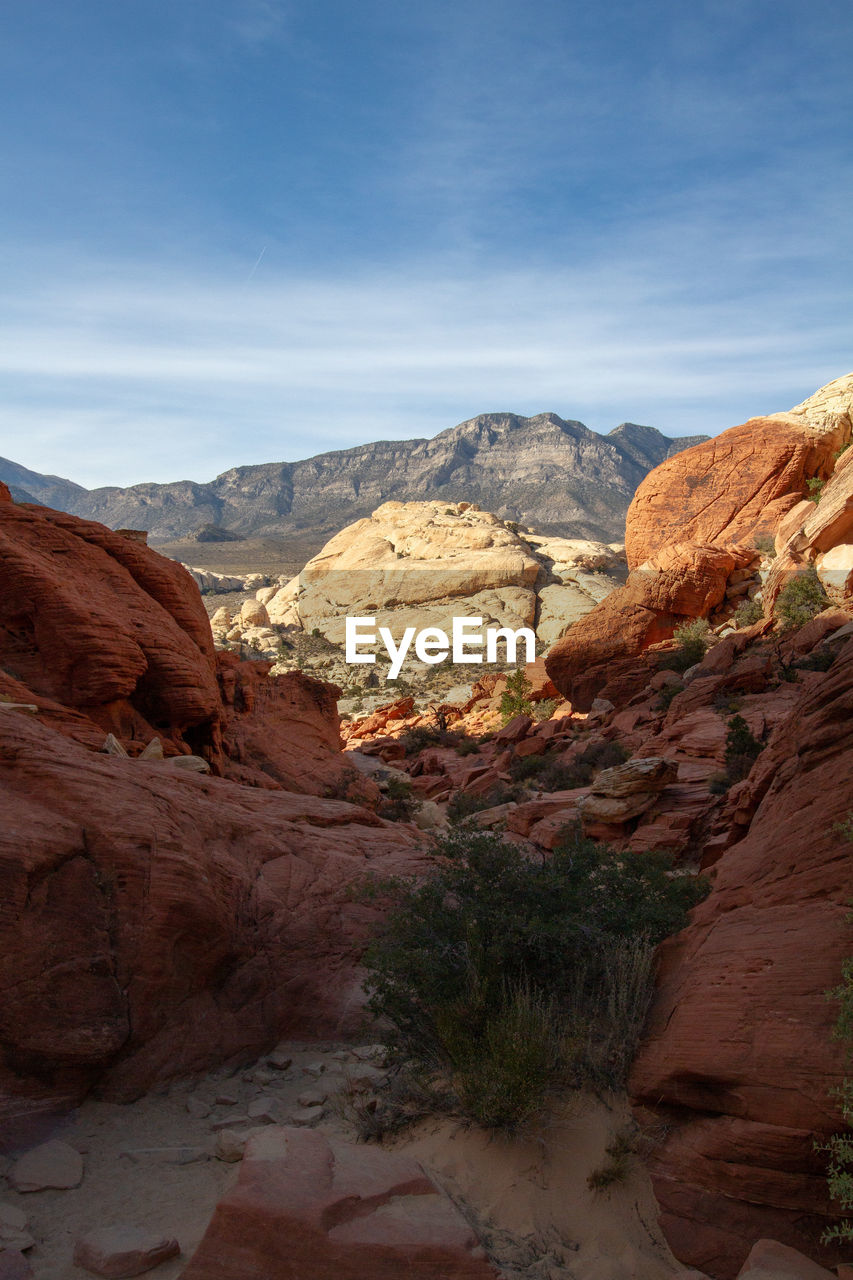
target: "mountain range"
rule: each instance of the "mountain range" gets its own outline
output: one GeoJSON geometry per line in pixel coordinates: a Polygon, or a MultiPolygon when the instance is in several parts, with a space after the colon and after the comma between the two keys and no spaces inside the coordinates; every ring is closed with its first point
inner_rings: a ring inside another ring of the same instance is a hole
{"type": "Polygon", "coordinates": [[[515,520],[561,535],[614,541],[623,538],[625,516],[633,493],[646,474],[670,456],[708,438],[700,435],[670,439],[652,427],[625,422],[605,436],[549,412],[527,418],[507,413],[483,414],[428,439],[378,442],[321,454],[305,460],[234,467],[207,483],[181,481],[88,489],[60,477],[37,473],[0,458],[0,476],[18,501],[34,501],[112,526],[147,529],[153,544],[191,537],[210,524],[247,537],[299,535],[326,537],[386,502],[433,499],[474,502],[506,519],[515,520]]]}

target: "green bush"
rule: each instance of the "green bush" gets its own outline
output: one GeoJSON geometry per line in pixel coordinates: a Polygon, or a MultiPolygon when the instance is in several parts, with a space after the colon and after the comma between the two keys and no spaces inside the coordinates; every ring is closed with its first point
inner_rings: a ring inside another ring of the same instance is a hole
{"type": "Polygon", "coordinates": [[[411,782],[407,779],[390,776],[387,781],[384,790],[384,796],[379,808],[379,815],[387,819],[397,821],[409,821],[420,806],[420,801],[413,795],[411,782]]]}
{"type": "Polygon", "coordinates": [[[519,668],[508,676],[506,688],[501,696],[500,711],[503,724],[507,723],[520,714],[530,715],[533,709],[533,705],[529,697],[532,686],[523,668],[519,668]]]}
{"type": "Polygon", "coordinates": [[[684,690],[684,685],[676,683],[670,683],[661,688],[658,698],[655,703],[655,709],[661,711],[667,711],[675,697],[684,690]]]}
{"type": "Polygon", "coordinates": [[[549,720],[559,704],[559,699],[544,699],[534,704],[532,713],[534,719],[538,722],[543,722],[549,720]]]}
{"type": "Polygon", "coordinates": [[[817,504],[819,504],[825,482],[821,477],[813,477],[807,480],[806,485],[808,490],[807,499],[817,504]]]}
{"type": "Polygon", "coordinates": [[[438,746],[457,747],[460,741],[461,735],[456,731],[443,729],[438,726],[428,725],[419,725],[410,729],[400,737],[406,756],[415,755],[428,748],[438,746]]]}
{"type": "Polygon", "coordinates": [[[675,630],[673,638],[678,648],[672,653],[668,654],[660,664],[659,669],[683,672],[702,660],[705,655],[710,628],[706,619],[699,618],[684,624],[675,630]]]}
{"type": "Polygon", "coordinates": [[[481,749],[480,743],[476,739],[464,737],[455,748],[457,755],[464,757],[473,754],[479,753],[481,749]]]}
{"type": "Polygon", "coordinates": [[[726,773],[730,783],[741,780],[749,773],[755,760],[763,749],[763,744],[754,737],[743,717],[737,714],[728,719],[728,730],[726,738],[725,755],[726,773]]]}
{"type": "Polygon", "coordinates": [[[470,828],[457,828],[437,842],[442,863],[421,883],[392,881],[376,887],[389,898],[389,912],[366,953],[368,1007],[385,1023],[388,1051],[397,1061],[444,1081],[454,1106],[464,1114],[508,1131],[524,1123],[543,1107],[548,1089],[567,1080],[612,1088],[622,1084],[637,1042],[652,989],[652,953],[657,942],[683,925],[687,910],[705,894],[705,883],[689,876],[670,876],[671,858],[658,853],[624,855],[586,840],[565,840],[546,861],[532,861],[508,840],[470,828]],[[518,1083],[527,1072],[530,1093],[518,1083]],[[522,1035],[530,1034],[529,1057],[522,1035]]]}
{"type": "Polygon", "coordinates": [[[597,771],[623,763],[629,758],[628,753],[620,743],[607,741],[597,741],[588,745],[579,755],[569,762],[550,752],[540,756],[514,757],[510,764],[510,772],[513,779],[520,782],[535,779],[538,789],[548,792],[576,789],[588,785],[597,771]]]}
{"type": "Polygon", "coordinates": [[[521,798],[522,792],[518,787],[507,786],[501,783],[492,788],[488,793],[481,795],[470,794],[463,791],[456,791],[447,805],[447,820],[454,824],[461,823],[474,814],[521,798]]]}
{"type": "Polygon", "coordinates": [[[813,565],[806,570],[789,579],[779,593],[775,607],[775,613],[785,629],[793,629],[804,625],[830,604],[828,598],[813,565]]]}
{"type": "Polygon", "coordinates": [[[739,629],[754,625],[763,618],[763,605],[756,599],[744,599],[738,607],[733,616],[733,620],[739,629]]]}
{"type": "Polygon", "coordinates": [[[762,556],[770,558],[775,558],[776,554],[775,543],[775,538],[772,533],[766,532],[757,536],[754,541],[753,546],[762,556]]]}

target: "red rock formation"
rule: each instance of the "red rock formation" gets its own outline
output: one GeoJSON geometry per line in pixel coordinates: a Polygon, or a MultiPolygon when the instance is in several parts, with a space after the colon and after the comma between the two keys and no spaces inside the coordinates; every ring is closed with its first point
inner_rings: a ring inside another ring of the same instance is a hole
{"type": "Polygon", "coordinates": [[[415,829],[384,822],[372,813],[340,801],[242,787],[221,778],[181,775],[167,763],[120,759],[94,753],[40,724],[37,716],[0,708],[0,793],[4,818],[0,833],[0,1089],[7,1094],[0,1121],[33,1110],[32,1098],[73,1101],[99,1076],[115,1097],[133,1097],[158,1080],[177,1076],[241,1053],[259,1051],[288,1031],[335,1035],[358,1021],[360,990],[355,968],[358,939],[372,912],[347,896],[351,882],[376,866],[383,872],[415,868],[422,856],[415,829]]]}
{"type": "Polygon", "coordinates": [[[684,620],[705,616],[724,600],[731,575],[744,569],[755,556],[755,538],[763,532],[774,532],[787,513],[802,501],[808,478],[829,476],[838,447],[850,439],[853,410],[853,375],[828,385],[791,412],[751,420],[667,460],[647,476],[635,493],[626,522],[626,550],[631,573],[625,587],[612,593],[553,646],[546,658],[546,667],[557,688],[577,706],[586,709],[607,679],[612,662],[636,656],[655,642],[669,638],[684,620]]]}
{"type": "Polygon", "coordinates": [[[220,1201],[200,1246],[183,1273],[183,1280],[291,1280],[398,1280],[405,1276],[417,1276],[419,1280],[494,1280],[496,1273],[483,1255],[475,1235],[451,1201],[439,1192],[414,1159],[370,1146],[355,1147],[306,1129],[270,1128],[249,1140],[236,1187],[220,1201]]]}
{"type": "MultiPolygon", "coordinates": [[[[696,617],[704,616],[724,599],[729,574],[751,562],[754,554],[749,548],[704,546],[679,543],[665,547],[656,558],[631,573],[625,586],[611,593],[597,608],[574,624],[549,652],[544,663],[553,682],[579,710],[587,710],[595,697],[614,676],[613,663],[632,659],[656,643],[669,639],[678,627],[696,617]]],[[[635,662],[628,661],[628,673],[638,671],[635,662]]]]}
{"type": "Polygon", "coordinates": [[[808,478],[831,471],[833,453],[841,442],[834,432],[819,432],[779,417],[752,419],[665,461],[644,479],[631,502],[626,523],[626,553],[632,569],[674,542],[729,543],[749,542],[762,532],[773,532],[781,519],[802,498],[808,478]]]}
{"type": "Polygon", "coordinates": [[[0,511],[0,662],[5,672],[38,695],[85,714],[87,718],[118,737],[146,741],[156,734],[216,756],[220,702],[214,671],[214,651],[208,620],[196,586],[183,568],[136,542],[97,524],[45,508],[23,507],[2,501],[0,511]]]}
{"type": "Polygon", "coordinates": [[[330,787],[338,791],[347,772],[341,749],[336,687],[294,671],[270,679],[268,662],[241,662],[235,655],[223,652],[217,654],[217,671],[223,702],[222,746],[224,775],[232,780],[273,788],[280,785],[292,790],[323,795],[330,787]]]}
{"type": "Polygon", "coordinates": [[[742,798],[749,833],[716,862],[713,893],[694,911],[690,927],[663,947],[658,990],[647,1038],[633,1069],[632,1088],[636,1098],[664,1118],[671,1131],[654,1156],[653,1171],[665,1232],[677,1256],[717,1277],[734,1277],[758,1235],[768,1235],[820,1258],[818,1237],[832,1211],[827,1201],[824,1159],[812,1151],[813,1138],[832,1132],[840,1120],[830,1094],[842,1075],[842,1057],[830,1034],[835,1012],[822,993],[838,981],[842,956],[853,953],[853,930],[846,919],[853,874],[853,848],[833,828],[853,810],[853,747],[848,730],[853,709],[853,644],[849,640],[830,670],[808,682],[789,713],[777,725],[751,773],[742,798]]]}

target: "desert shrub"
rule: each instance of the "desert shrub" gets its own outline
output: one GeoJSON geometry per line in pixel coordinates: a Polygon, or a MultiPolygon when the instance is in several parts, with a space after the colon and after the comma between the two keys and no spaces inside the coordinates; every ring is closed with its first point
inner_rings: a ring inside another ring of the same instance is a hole
{"type": "Polygon", "coordinates": [[[801,627],[829,605],[828,597],[813,565],[806,570],[789,579],[779,593],[775,606],[775,614],[786,630],[801,627]]]}
{"type": "Polygon", "coordinates": [[[531,757],[515,757],[510,765],[510,772],[514,780],[523,781],[534,779],[539,789],[549,792],[579,788],[587,785],[599,770],[623,763],[629,758],[628,753],[620,743],[607,741],[590,743],[581,754],[569,762],[552,753],[531,757]]]}
{"type": "Polygon", "coordinates": [[[683,625],[674,632],[673,638],[677,646],[674,652],[668,653],[658,669],[682,672],[701,661],[705,654],[710,627],[706,619],[699,618],[683,625]]]}
{"type": "Polygon", "coordinates": [[[837,655],[828,647],[821,647],[795,662],[794,666],[799,669],[817,671],[826,671],[832,666],[837,655]]]}
{"type": "Polygon", "coordinates": [[[775,543],[775,536],[771,533],[767,532],[759,535],[754,539],[753,546],[764,557],[774,558],[776,554],[775,543]]]}
{"type": "Polygon", "coordinates": [[[507,803],[518,800],[522,793],[520,788],[498,784],[485,794],[475,795],[460,791],[455,792],[447,805],[447,816],[449,823],[458,824],[474,814],[507,803]]]}
{"type": "Polygon", "coordinates": [[[604,1190],[614,1185],[624,1183],[630,1171],[631,1157],[638,1151],[639,1145],[637,1135],[632,1126],[627,1125],[618,1131],[611,1143],[604,1149],[610,1158],[608,1163],[593,1171],[587,1179],[587,1186],[594,1191],[604,1190]]]}
{"type": "Polygon", "coordinates": [[[543,722],[549,720],[559,704],[559,699],[543,699],[533,705],[532,716],[538,722],[543,722]]]}
{"type": "Polygon", "coordinates": [[[753,736],[744,718],[738,714],[729,718],[725,750],[726,776],[731,784],[747,776],[755,760],[763,748],[763,744],[753,736]]]}
{"type": "Polygon", "coordinates": [[[399,739],[403,746],[406,756],[415,755],[428,748],[438,746],[457,747],[461,736],[458,732],[435,725],[418,725],[408,730],[399,739]]]}
{"type": "Polygon", "coordinates": [[[715,693],[712,702],[713,709],[722,714],[731,716],[738,712],[741,704],[740,699],[734,691],[730,689],[720,689],[715,693]]]}
{"type": "Polygon", "coordinates": [[[671,859],[662,854],[620,854],[590,841],[566,839],[547,860],[531,861],[515,845],[491,833],[462,826],[437,841],[441,862],[422,883],[392,881],[376,887],[389,898],[389,911],[366,953],[368,1006],[385,1024],[388,1051],[397,1062],[447,1082],[455,1109],[496,1127],[512,1131],[542,1109],[549,1088],[566,1080],[615,1087],[623,1082],[651,995],[653,946],[683,925],[687,910],[705,894],[705,883],[689,876],[670,877],[671,859]],[[518,1083],[526,1071],[531,1081],[529,1093],[518,1083]],[[532,1040],[529,1055],[522,1042],[526,1034],[532,1040]]]}
{"type": "Polygon", "coordinates": [[[573,764],[568,764],[556,757],[546,758],[545,766],[537,776],[537,784],[540,790],[546,792],[551,792],[575,789],[586,784],[573,764]]]}
{"type": "Polygon", "coordinates": [[[667,711],[675,697],[684,690],[684,686],[677,683],[671,683],[662,687],[655,703],[655,709],[661,711],[667,711]]]}
{"type": "Polygon", "coordinates": [[[592,772],[616,766],[627,761],[630,754],[621,743],[614,741],[596,741],[588,745],[579,756],[578,765],[583,769],[589,768],[592,772]]]}
{"type": "Polygon", "coordinates": [[[819,503],[821,497],[825,482],[821,477],[813,477],[807,480],[806,485],[808,491],[807,498],[817,504],[819,503]]]}
{"type": "Polygon", "coordinates": [[[477,753],[481,751],[481,745],[476,739],[465,737],[458,744],[455,749],[457,754],[462,757],[477,753]]]}
{"type": "Polygon", "coordinates": [[[390,776],[385,785],[383,799],[379,808],[379,815],[387,819],[397,821],[410,821],[421,802],[413,795],[411,782],[407,779],[390,776]]]}
{"type": "Polygon", "coordinates": [[[519,714],[532,714],[533,705],[529,697],[532,686],[523,668],[519,668],[508,676],[506,688],[501,696],[500,711],[502,722],[506,724],[519,714]]]}
{"type": "Polygon", "coordinates": [[[744,599],[734,613],[733,620],[737,628],[745,628],[754,625],[763,618],[763,605],[756,599],[744,599]]]}

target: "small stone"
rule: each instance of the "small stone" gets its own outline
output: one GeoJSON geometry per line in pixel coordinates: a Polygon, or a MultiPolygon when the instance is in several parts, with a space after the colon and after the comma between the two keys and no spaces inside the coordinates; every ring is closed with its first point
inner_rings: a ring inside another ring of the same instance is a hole
{"type": "Polygon", "coordinates": [[[217,1132],[225,1129],[238,1128],[248,1126],[251,1122],[251,1117],[247,1114],[235,1114],[233,1113],[216,1120],[211,1125],[212,1132],[217,1132]]]}
{"type": "Polygon", "coordinates": [[[215,1097],[215,1105],[220,1106],[233,1106],[238,1105],[239,1099],[236,1095],[228,1093],[221,1093],[215,1097]]]}
{"type": "Polygon", "coordinates": [[[19,1192],[32,1192],[47,1189],[69,1189],[78,1186],[83,1179],[84,1163],[81,1154],[68,1144],[58,1140],[52,1140],[28,1152],[14,1163],[9,1178],[12,1187],[19,1192]]]}
{"type": "Polygon", "coordinates": [[[325,1091],[316,1089],[312,1089],[299,1094],[297,1101],[301,1107],[309,1108],[322,1105],[325,1101],[327,1096],[325,1091]]]}
{"type": "Polygon", "coordinates": [[[29,1280],[34,1274],[29,1263],[22,1253],[16,1250],[2,1249],[0,1253],[0,1280],[29,1280]]]}
{"type": "Polygon", "coordinates": [[[291,1124],[301,1127],[309,1126],[319,1121],[322,1117],[324,1113],[324,1108],[318,1105],[313,1107],[303,1108],[296,1111],[291,1115],[290,1120],[291,1124]]]}
{"type": "Polygon", "coordinates": [[[93,1274],[118,1280],[139,1275],[180,1254],[180,1247],[177,1240],[146,1229],[123,1226],[115,1226],[92,1231],[76,1240],[73,1262],[93,1274]]]}
{"type": "Polygon", "coordinates": [[[317,1078],[326,1071],[326,1062],[316,1061],[303,1066],[302,1070],[304,1074],[317,1078]]]}
{"type": "Polygon", "coordinates": [[[211,1109],[210,1104],[202,1098],[196,1095],[190,1095],[186,1100],[185,1106],[188,1113],[193,1119],[203,1119],[209,1116],[211,1109]]]}
{"type": "Polygon", "coordinates": [[[28,1230],[28,1222],[26,1214],[16,1206],[6,1203],[0,1203],[0,1247],[9,1250],[25,1250],[32,1247],[35,1242],[28,1230]]]}
{"type": "Polygon", "coordinates": [[[154,759],[161,760],[164,758],[164,754],[162,744],[158,737],[154,737],[146,746],[140,755],[139,759],[148,760],[154,759]]]}
{"type": "Polygon", "coordinates": [[[128,758],[128,753],[124,747],[112,733],[108,733],[101,748],[101,752],[108,755],[123,758],[128,758]]]}
{"type": "Polygon", "coordinates": [[[263,1095],[250,1103],[247,1108],[247,1113],[250,1119],[270,1124],[278,1124],[280,1119],[280,1112],[278,1100],[267,1095],[263,1095]]]}
{"type": "Polygon", "coordinates": [[[253,1074],[251,1078],[254,1083],[263,1086],[274,1082],[277,1078],[276,1072],[265,1068],[258,1068],[253,1074]]]}
{"type": "Polygon", "coordinates": [[[269,1066],[279,1072],[284,1071],[291,1067],[293,1060],[292,1055],[282,1050],[277,1049],[270,1054],[267,1059],[269,1066]]]}
{"type": "Polygon", "coordinates": [[[371,1045],[353,1047],[352,1052],[353,1057],[363,1062],[383,1059],[385,1055],[385,1049],[383,1045],[377,1044],[371,1045]]]}
{"type": "Polygon", "coordinates": [[[246,1144],[251,1137],[262,1131],[262,1127],[252,1127],[247,1129],[235,1130],[224,1130],[219,1132],[216,1139],[215,1154],[216,1158],[224,1162],[237,1162],[242,1158],[246,1144]]]}

